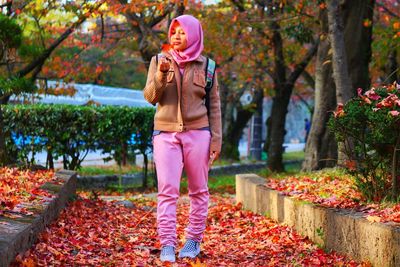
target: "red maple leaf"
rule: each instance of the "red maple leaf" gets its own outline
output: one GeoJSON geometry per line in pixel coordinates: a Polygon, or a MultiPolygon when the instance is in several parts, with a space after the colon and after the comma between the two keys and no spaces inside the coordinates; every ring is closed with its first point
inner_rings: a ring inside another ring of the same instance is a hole
{"type": "Polygon", "coordinates": [[[168,44],[163,44],[161,48],[162,52],[167,52],[172,49],[172,45],[168,44]]]}

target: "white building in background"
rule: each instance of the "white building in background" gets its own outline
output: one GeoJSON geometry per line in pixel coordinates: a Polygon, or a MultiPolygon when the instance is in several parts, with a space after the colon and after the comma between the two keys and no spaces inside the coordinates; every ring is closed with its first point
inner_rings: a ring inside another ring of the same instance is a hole
{"type": "MultiPolygon", "coordinates": [[[[29,101],[36,103],[59,104],[85,105],[89,102],[93,101],[102,105],[112,105],[138,107],[154,107],[146,101],[141,90],[136,90],[124,88],[117,88],[113,87],[89,84],[68,84],[65,86],[73,86],[77,90],[74,96],[37,94],[28,97],[29,101]]],[[[11,99],[13,103],[25,100],[22,97],[16,98],[15,97],[11,99]]],[[[48,87],[54,87],[58,84],[54,81],[48,81],[48,87]]]]}

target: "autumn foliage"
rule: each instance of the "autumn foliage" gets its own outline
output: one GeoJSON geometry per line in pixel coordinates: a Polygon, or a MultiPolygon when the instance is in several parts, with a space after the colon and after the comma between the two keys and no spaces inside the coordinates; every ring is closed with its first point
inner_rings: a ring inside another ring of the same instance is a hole
{"type": "MultiPolygon", "coordinates": [[[[69,207],[61,214],[60,218],[40,235],[38,243],[26,253],[17,257],[15,265],[36,266],[46,266],[50,264],[68,266],[99,266],[103,265],[112,266],[163,266],[159,259],[160,245],[158,241],[156,230],[156,202],[143,198],[135,198],[133,208],[127,208],[113,201],[109,202],[84,197],[71,203],[69,207]]],[[[366,264],[359,264],[335,253],[327,253],[297,233],[290,227],[277,224],[266,217],[242,210],[241,205],[235,205],[230,197],[213,196],[211,204],[201,255],[199,261],[180,260],[173,266],[236,266],[240,265],[259,266],[330,266],[336,264],[342,266],[369,266],[366,264]]],[[[187,223],[189,206],[187,198],[181,200],[178,205],[178,232],[179,248],[184,244],[184,229],[187,223]]]]}
{"type": "Polygon", "coordinates": [[[52,170],[44,171],[39,171],[19,170],[15,168],[0,168],[0,216],[12,218],[21,217],[22,214],[27,215],[33,215],[34,213],[28,208],[44,203],[55,196],[46,190],[39,188],[44,184],[48,182],[52,183],[59,184],[60,182],[52,170]]]}
{"type": "Polygon", "coordinates": [[[379,222],[387,222],[400,223],[400,204],[381,204],[368,202],[367,200],[357,188],[353,176],[339,171],[322,171],[309,174],[301,174],[293,176],[288,176],[283,179],[268,178],[266,185],[270,188],[281,192],[285,195],[290,196],[296,199],[329,208],[346,209],[361,212],[358,214],[370,221],[379,222]]]}

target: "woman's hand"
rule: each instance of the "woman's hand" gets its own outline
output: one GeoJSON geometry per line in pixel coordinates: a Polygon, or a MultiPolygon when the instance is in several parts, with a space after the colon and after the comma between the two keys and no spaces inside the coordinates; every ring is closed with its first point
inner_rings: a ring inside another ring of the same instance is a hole
{"type": "Polygon", "coordinates": [[[164,57],[160,57],[159,66],[159,70],[164,73],[168,72],[170,68],[170,62],[164,57]]]}
{"type": "Polygon", "coordinates": [[[210,169],[214,161],[219,157],[219,153],[218,153],[214,151],[212,151],[211,153],[210,151],[209,164],[208,162],[209,169],[210,169]]]}

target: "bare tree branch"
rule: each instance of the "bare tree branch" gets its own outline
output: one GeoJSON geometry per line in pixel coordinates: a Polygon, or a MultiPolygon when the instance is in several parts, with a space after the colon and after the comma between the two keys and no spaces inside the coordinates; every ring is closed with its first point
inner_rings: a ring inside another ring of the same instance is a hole
{"type": "Polygon", "coordinates": [[[101,41],[103,41],[105,33],[104,17],[102,13],[101,15],[101,41]]]}
{"type": "Polygon", "coordinates": [[[170,4],[165,8],[163,9],[163,13],[158,16],[156,16],[151,20],[153,21],[149,22],[150,27],[153,27],[163,20],[166,16],[172,12],[174,7],[174,4],[170,4]]]}
{"type": "MultiPolygon", "coordinates": [[[[30,1],[18,1],[14,4],[18,6],[14,7],[14,9],[17,9],[22,12],[25,7],[29,5],[30,1]]],[[[13,5],[12,5],[8,7],[7,16],[14,17],[18,16],[17,15],[14,11],[13,13],[13,8],[14,2],[13,5]]]]}
{"type": "Polygon", "coordinates": [[[299,99],[306,107],[310,113],[311,115],[313,112],[313,106],[310,105],[299,93],[295,93],[295,94],[299,99]]]}
{"type": "Polygon", "coordinates": [[[314,90],[315,90],[315,81],[314,79],[308,71],[304,70],[302,73],[302,75],[305,80],[310,87],[314,90]]]}
{"type": "Polygon", "coordinates": [[[184,14],[185,8],[184,1],[180,0],[182,1],[180,3],[176,5],[176,12],[177,16],[183,15],[184,14]]]}
{"type": "Polygon", "coordinates": [[[39,30],[40,34],[41,35],[39,35],[42,46],[43,47],[45,47],[45,43],[43,35],[43,29],[40,24],[40,18],[36,17],[37,16],[32,16],[39,30]]]}
{"type": "Polygon", "coordinates": [[[288,80],[288,84],[294,84],[297,79],[302,73],[310,61],[314,56],[316,54],[319,43],[319,37],[317,37],[312,46],[307,52],[302,61],[295,65],[295,67],[293,71],[289,76],[288,80]]]}
{"type": "Polygon", "coordinates": [[[79,26],[87,19],[87,15],[95,10],[97,10],[105,1],[103,0],[88,11],[89,12],[84,14],[74,23],[56,40],[40,55],[33,61],[27,66],[21,70],[17,72],[17,76],[22,77],[26,76],[28,74],[34,70],[35,70],[32,75],[33,80],[34,79],[40,71],[46,60],[51,54],[69,35],[79,26]]]}

